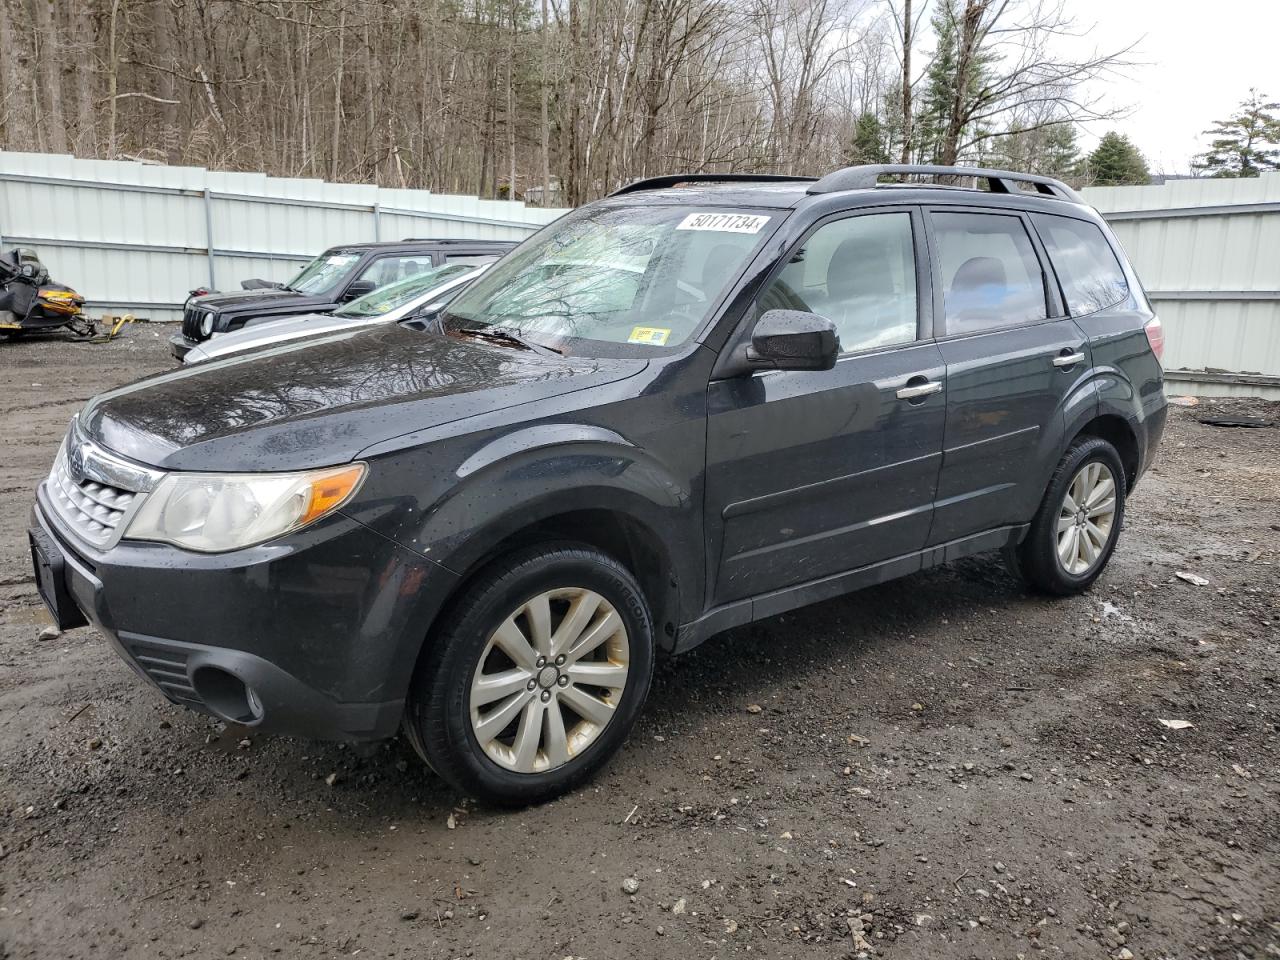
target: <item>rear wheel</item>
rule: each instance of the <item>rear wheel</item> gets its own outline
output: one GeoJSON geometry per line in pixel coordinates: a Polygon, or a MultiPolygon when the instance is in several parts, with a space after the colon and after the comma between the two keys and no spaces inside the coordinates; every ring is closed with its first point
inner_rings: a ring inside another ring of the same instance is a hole
{"type": "Polygon", "coordinates": [[[1005,553],[1011,569],[1033,587],[1053,594],[1068,595],[1084,591],[1101,574],[1116,546],[1123,521],[1125,505],[1125,475],[1118,453],[1110,443],[1098,437],[1081,437],[1071,444],[1051,479],[1043,501],[1022,543],[1005,553]]]}
{"type": "Polygon", "coordinates": [[[651,618],[642,593],[632,574],[613,559],[590,548],[562,545],[525,550],[497,563],[481,574],[445,621],[413,683],[406,719],[413,745],[433,769],[456,788],[491,803],[518,805],[538,802],[563,793],[594,773],[623,743],[647,695],[654,659],[651,618]]]}

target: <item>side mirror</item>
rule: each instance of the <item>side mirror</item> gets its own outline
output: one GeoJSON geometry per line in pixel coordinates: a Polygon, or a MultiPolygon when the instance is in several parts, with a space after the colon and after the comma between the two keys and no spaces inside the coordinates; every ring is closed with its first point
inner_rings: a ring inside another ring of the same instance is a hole
{"type": "Polygon", "coordinates": [[[346,291],[343,297],[343,301],[350,301],[372,292],[377,286],[374,281],[366,279],[359,279],[352,282],[346,291]]]}
{"type": "Polygon", "coordinates": [[[764,313],[756,323],[746,355],[750,363],[777,369],[827,371],[835,366],[839,350],[839,342],[834,323],[827,318],[805,311],[774,309],[764,313]]]}

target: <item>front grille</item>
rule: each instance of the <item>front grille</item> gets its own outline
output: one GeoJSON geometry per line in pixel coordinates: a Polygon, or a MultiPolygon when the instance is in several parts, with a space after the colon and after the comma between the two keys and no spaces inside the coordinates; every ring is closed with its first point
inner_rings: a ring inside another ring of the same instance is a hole
{"type": "Polygon", "coordinates": [[[51,502],[58,516],[80,537],[94,546],[105,547],[115,542],[123,531],[119,526],[138,494],[115,486],[89,479],[77,483],[69,471],[65,444],[57,456],[49,478],[48,489],[51,502]]]}
{"type": "Polygon", "coordinates": [[[205,339],[200,329],[200,323],[203,316],[212,311],[188,302],[184,308],[181,330],[184,336],[193,341],[201,341],[205,339]]]}
{"type": "Polygon", "coordinates": [[[134,660],[170,699],[197,708],[203,707],[203,702],[190,682],[187,671],[187,657],[185,653],[165,647],[160,647],[138,641],[127,641],[127,651],[134,660]]]}

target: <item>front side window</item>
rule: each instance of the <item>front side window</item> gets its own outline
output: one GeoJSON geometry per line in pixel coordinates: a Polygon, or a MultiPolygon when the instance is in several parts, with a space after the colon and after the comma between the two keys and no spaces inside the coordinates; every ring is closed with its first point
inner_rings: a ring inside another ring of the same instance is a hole
{"type": "Polygon", "coordinates": [[[845,353],[915,340],[917,329],[917,293],[911,217],[907,211],[851,217],[824,225],[812,234],[758,299],[759,312],[771,309],[792,309],[815,313],[833,321],[840,339],[840,350],[845,353]]]}
{"type": "Polygon", "coordinates": [[[1082,316],[1113,306],[1128,297],[1129,288],[1122,267],[1099,227],[1095,224],[1070,218],[1053,215],[1035,214],[1033,220],[1056,271],[1071,315],[1082,316]]]}
{"type": "Polygon", "coordinates": [[[1014,326],[1047,319],[1046,294],[1043,272],[1022,220],[1014,216],[977,213],[933,213],[932,218],[944,298],[946,335],[955,335],[1014,326]]]}
{"type": "Polygon", "coordinates": [[[669,205],[589,206],[561,218],[502,259],[452,302],[442,319],[445,331],[461,335],[470,330],[506,333],[568,354],[639,356],[683,343],[697,331],[725,290],[784,217],[784,211],[701,208],[669,205]]]}
{"type": "Polygon", "coordinates": [[[335,316],[357,319],[384,315],[428,294],[445,283],[476,269],[476,264],[452,264],[429,270],[379,288],[346,304],[334,312],[335,316]]]}
{"type": "Polygon", "coordinates": [[[358,253],[331,252],[324,254],[312,261],[285,285],[286,289],[308,294],[318,294],[337,286],[362,256],[358,253]]]}

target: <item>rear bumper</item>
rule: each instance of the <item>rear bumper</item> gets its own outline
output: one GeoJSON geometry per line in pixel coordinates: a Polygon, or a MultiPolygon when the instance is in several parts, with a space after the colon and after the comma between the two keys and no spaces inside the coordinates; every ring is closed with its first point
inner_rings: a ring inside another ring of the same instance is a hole
{"type": "Polygon", "coordinates": [[[430,622],[455,575],[338,514],[275,543],[226,555],[201,556],[158,544],[122,543],[100,554],[88,551],[61,529],[46,504],[42,487],[29,523],[43,550],[56,552],[58,586],[140,677],[174,703],[267,732],[319,739],[366,741],[393,736],[399,725],[410,678],[430,622]]]}

